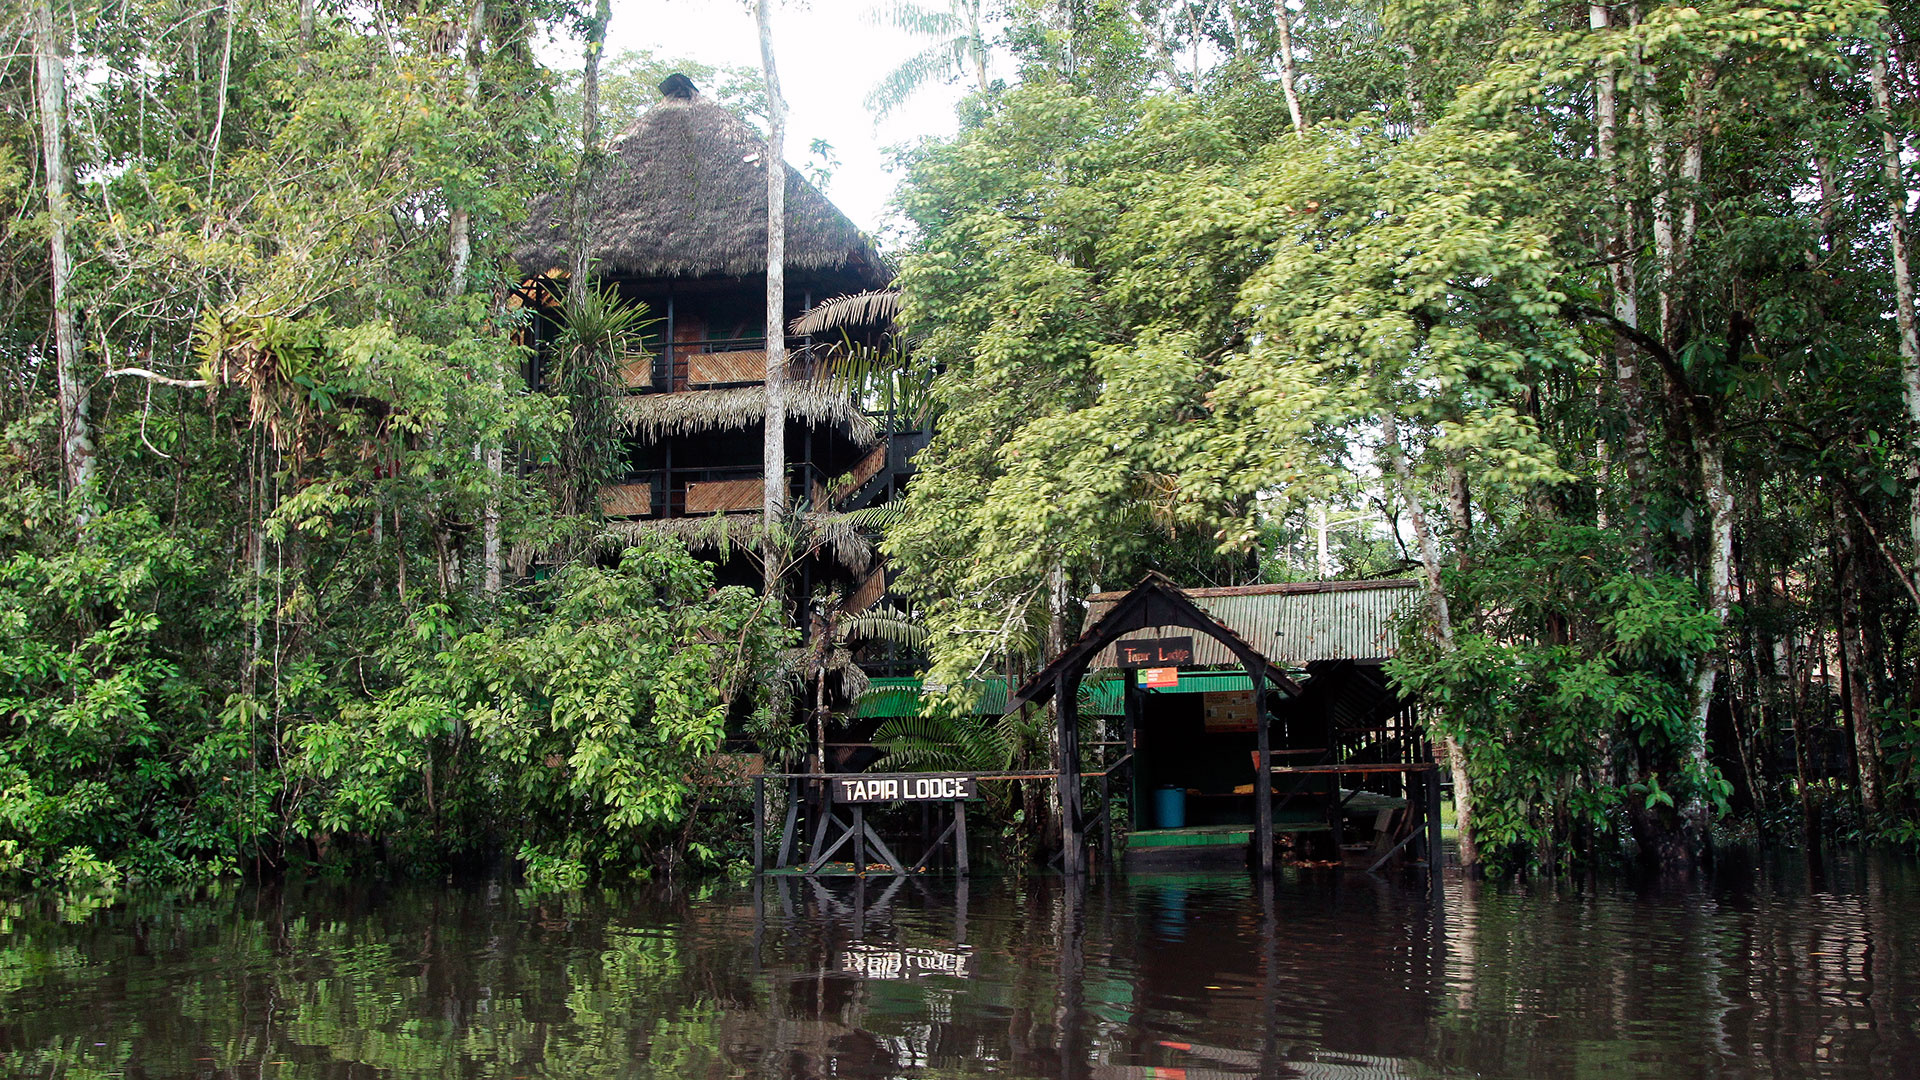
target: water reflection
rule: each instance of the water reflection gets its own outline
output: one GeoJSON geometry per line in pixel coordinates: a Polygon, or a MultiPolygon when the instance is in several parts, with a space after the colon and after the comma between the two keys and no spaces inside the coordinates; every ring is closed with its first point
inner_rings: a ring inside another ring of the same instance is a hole
{"type": "Polygon", "coordinates": [[[1714,890],[1652,898],[1618,887],[1536,892],[1450,882],[1438,907],[1424,890],[1358,875],[1293,874],[1265,884],[1241,875],[1139,877],[1126,880],[769,880],[699,899],[642,890],[537,898],[495,884],[384,889],[290,885],[145,901],[65,919],[29,903],[0,904],[0,1071],[9,1075],[171,1077],[391,1077],[900,1076],[1166,1077],[1693,1076],[1920,1076],[1920,1028],[1912,1005],[1920,943],[1920,880],[1909,863],[1863,861],[1831,872],[1824,892],[1808,892],[1803,878],[1756,869],[1714,890]]]}

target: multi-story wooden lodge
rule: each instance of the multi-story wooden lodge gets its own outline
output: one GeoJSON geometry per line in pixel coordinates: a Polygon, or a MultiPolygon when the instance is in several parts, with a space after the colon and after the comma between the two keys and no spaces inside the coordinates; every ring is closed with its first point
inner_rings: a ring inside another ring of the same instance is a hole
{"type": "MultiPolygon", "coordinates": [[[[668,531],[696,545],[712,541],[714,515],[723,515],[736,543],[759,530],[765,426],[766,141],[754,128],[676,74],[661,85],[663,97],[613,140],[591,200],[588,252],[596,275],[624,298],[644,302],[653,318],[646,354],[626,366],[619,412],[626,434],[626,475],[603,492],[602,509],[616,532],[668,531]]],[[[892,497],[908,475],[910,457],[926,440],[914,423],[862,401],[843,381],[821,378],[834,346],[844,343],[837,333],[832,341],[789,336],[786,438],[788,497],[804,514],[860,508],[892,497]]],[[[822,300],[886,286],[891,273],[868,238],[791,166],[786,171],[785,325],[822,300]]],[[[857,544],[838,544],[799,568],[801,596],[828,582],[842,587],[850,610],[870,606],[885,592],[884,570],[857,544]]],[[[572,248],[567,197],[559,194],[534,206],[514,259],[531,279],[563,275],[572,248]]],[[[738,557],[721,568],[722,580],[757,583],[758,573],[738,557]]]]}

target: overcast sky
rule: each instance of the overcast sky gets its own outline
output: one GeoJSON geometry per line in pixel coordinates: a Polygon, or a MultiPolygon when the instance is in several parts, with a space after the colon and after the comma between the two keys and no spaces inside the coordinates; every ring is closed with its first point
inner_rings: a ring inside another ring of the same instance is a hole
{"type": "MultiPolygon", "coordinates": [[[[881,76],[925,44],[898,30],[873,24],[866,18],[875,0],[809,0],[804,5],[789,0],[775,8],[774,25],[776,60],[789,111],[786,158],[797,166],[806,163],[812,139],[830,142],[839,161],[826,193],[860,228],[882,233],[897,177],[887,170],[887,147],[910,143],[923,136],[952,134],[956,126],[952,108],[967,87],[931,84],[877,126],[863,101],[881,76]]],[[[709,64],[760,67],[757,33],[748,0],[613,0],[606,54],[616,55],[625,50],[647,50],[662,58],[684,58],[709,64]]]]}

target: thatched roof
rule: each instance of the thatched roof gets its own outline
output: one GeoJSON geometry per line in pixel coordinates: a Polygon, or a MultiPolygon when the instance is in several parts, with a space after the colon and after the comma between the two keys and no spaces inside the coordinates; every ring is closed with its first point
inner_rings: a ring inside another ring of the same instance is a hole
{"type": "MultiPolygon", "coordinates": [[[[617,419],[623,431],[653,441],[673,435],[719,430],[742,430],[763,422],[766,414],[766,387],[758,386],[626,396],[617,404],[617,419]]],[[[878,427],[858,407],[843,387],[801,381],[786,386],[787,417],[816,426],[843,425],[852,441],[866,448],[879,439],[878,427]]]]}
{"type": "MultiPolygon", "coordinates": [[[[614,140],[591,201],[591,257],[603,277],[740,276],[764,272],[766,265],[766,140],[730,110],[690,92],[688,97],[664,97],[614,140]]],[[[786,266],[793,271],[842,271],[873,288],[886,283],[890,276],[870,240],[796,170],[788,166],[786,201],[786,266]]],[[[528,274],[568,265],[570,245],[568,193],[562,189],[534,200],[513,257],[528,274]]]]}

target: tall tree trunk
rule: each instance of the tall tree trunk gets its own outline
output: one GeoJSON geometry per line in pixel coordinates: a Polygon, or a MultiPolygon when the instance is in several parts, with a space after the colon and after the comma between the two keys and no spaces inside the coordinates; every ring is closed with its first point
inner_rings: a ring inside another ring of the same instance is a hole
{"type": "MultiPolygon", "coordinates": [[[[1439,551],[1420,500],[1410,464],[1400,437],[1398,419],[1390,414],[1382,419],[1384,444],[1419,547],[1436,641],[1443,655],[1452,655],[1456,649],[1451,618],[1444,589],[1439,551]]],[[[1481,861],[1472,831],[1473,815],[1472,781],[1463,749],[1450,733],[1440,731],[1440,741],[1453,777],[1459,855],[1463,867],[1476,868],[1481,861]]]]}
{"type": "MultiPolygon", "coordinates": [[[[503,565],[500,530],[501,518],[500,490],[504,473],[504,451],[496,441],[489,440],[482,453],[490,484],[482,515],[482,590],[485,595],[496,595],[502,587],[503,565]]],[[[467,293],[472,249],[470,209],[456,198],[450,210],[449,227],[449,295],[457,297],[467,293]]],[[[470,110],[477,108],[484,58],[482,51],[487,14],[487,0],[472,0],[464,43],[465,78],[463,92],[465,105],[470,110]]],[[[504,376],[496,370],[491,380],[496,391],[504,387],[504,376]]]]}
{"type": "Polygon", "coordinates": [[[971,0],[967,8],[967,30],[969,34],[969,50],[974,67],[979,91],[984,95],[990,87],[987,63],[985,40],[980,21],[980,0],[971,0]]]}
{"type": "Polygon", "coordinates": [[[1463,570],[1469,566],[1472,537],[1471,491],[1464,464],[1458,455],[1449,453],[1445,460],[1445,469],[1448,482],[1448,505],[1449,517],[1455,539],[1457,568],[1463,570]]]}
{"type": "MultiPolygon", "coordinates": [[[[1613,217],[1604,245],[1615,320],[1629,327],[1639,327],[1634,212],[1623,181],[1618,148],[1618,77],[1613,64],[1603,61],[1595,76],[1596,157],[1607,189],[1613,217]]],[[[1644,501],[1649,471],[1648,437],[1644,417],[1644,403],[1636,348],[1624,334],[1614,334],[1614,381],[1625,426],[1623,439],[1629,482],[1628,489],[1636,527],[1644,528],[1644,501]]],[[[1590,5],[1590,27],[1597,33],[1611,28],[1611,10],[1603,3],[1590,5]]]]}
{"type": "Polygon", "coordinates": [[[72,291],[73,267],[68,235],[73,213],[69,195],[70,172],[65,147],[66,105],[62,43],[56,28],[52,0],[35,0],[29,14],[36,78],[36,103],[39,116],[49,227],[49,264],[62,458],[67,489],[76,507],[76,521],[86,523],[96,467],[90,420],[90,390],[79,372],[81,356],[72,291]]]}
{"type": "Polygon", "coordinates": [[[1304,134],[1306,125],[1297,90],[1296,69],[1292,37],[1292,23],[1287,0],[1276,0],[1274,5],[1280,40],[1280,69],[1282,89],[1295,133],[1304,134]]]}
{"type": "MultiPolygon", "coordinates": [[[[471,257],[471,223],[470,210],[463,200],[449,193],[448,262],[449,266],[448,295],[459,296],[467,292],[467,279],[471,257]]],[[[486,12],[486,0],[473,0],[465,33],[463,103],[467,110],[472,110],[477,104],[482,65],[481,44],[486,12]]]]}
{"type": "MultiPolygon", "coordinates": [[[[1048,625],[1042,667],[1064,652],[1068,643],[1066,616],[1068,600],[1068,578],[1064,563],[1057,558],[1048,569],[1048,625]]],[[[1063,757],[1067,749],[1061,745],[1059,721],[1064,704],[1057,694],[1051,704],[1054,711],[1050,722],[1046,724],[1043,739],[1047,748],[1049,767],[1056,776],[1068,772],[1063,757]]],[[[1063,833],[1068,810],[1056,800],[1043,800],[1044,817],[1037,822],[1037,833],[1044,848],[1052,848],[1063,833]]]]}
{"type": "MultiPolygon", "coordinates": [[[[1717,426],[1705,418],[1695,418],[1695,447],[1701,475],[1702,494],[1709,508],[1708,559],[1706,582],[1707,605],[1717,625],[1723,632],[1731,615],[1734,517],[1734,501],[1726,478],[1723,439],[1717,426]]],[[[1685,751],[1697,777],[1708,774],[1707,726],[1723,650],[1717,648],[1701,656],[1689,695],[1690,714],[1685,751]]],[[[1703,853],[1709,837],[1710,809],[1705,799],[1696,792],[1680,808],[1686,825],[1692,832],[1688,845],[1695,859],[1703,853]]]]}
{"type": "Polygon", "coordinates": [[[299,50],[296,68],[298,74],[304,76],[311,74],[312,66],[310,55],[312,50],[315,24],[315,0],[298,0],[298,36],[299,50]]]}
{"type": "Polygon", "coordinates": [[[755,10],[768,106],[768,143],[765,157],[767,213],[765,323],[766,350],[765,383],[766,407],[763,446],[763,511],[769,546],[764,562],[765,587],[770,596],[778,585],[781,566],[772,549],[772,537],[787,511],[787,470],[785,454],[787,370],[784,309],[785,213],[786,166],[784,162],[785,106],[778,79],[771,24],[771,0],[755,0],[755,10]]]}
{"type": "MultiPolygon", "coordinates": [[[[1920,328],[1916,328],[1915,298],[1909,260],[1906,208],[1908,193],[1902,166],[1903,137],[1895,130],[1885,51],[1877,51],[1868,71],[1876,116],[1882,131],[1883,167],[1887,185],[1886,199],[1889,218],[1889,235],[1905,402],[1908,413],[1908,447],[1910,460],[1920,461],[1920,328]]],[[[1908,575],[1920,584],[1920,469],[1910,468],[1908,479],[1910,490],[1909,525],[1915,561],[1908,575]]]]}
{"type": "Polygon", "coordinates": [[[1862,623],[1863,571],[1854,524],[1838,492],[1830,499],[1836,560],[1839,653],[1848,693],[1848,706],[1853,719],[1854,752],[1859,780],[1859,800],[1868,815],[1879,815],[1883,805],[1883,788],[1878,724],[1872,709],[1872,672],[1868,660],[1862,623]]]}
{"type": "Polygon", "coordinates": [[[569,288],[574,297],[582,296],[590,286],[591,254],[587,221],[600,164],[599,72],[610,15],[610,0],[597,0],[594,17],[587,28],[582,87],[582,150],[570,200],[570,238],[572,243],[569,288]]]}

